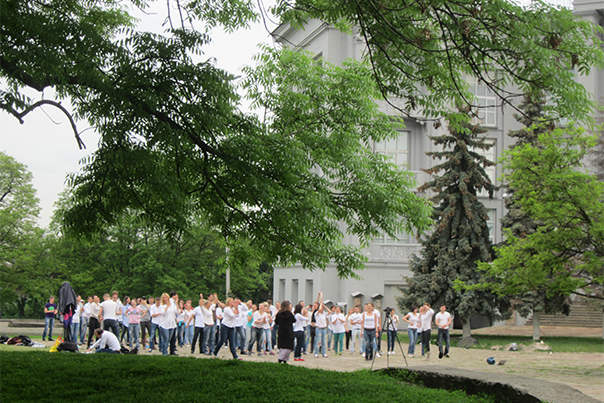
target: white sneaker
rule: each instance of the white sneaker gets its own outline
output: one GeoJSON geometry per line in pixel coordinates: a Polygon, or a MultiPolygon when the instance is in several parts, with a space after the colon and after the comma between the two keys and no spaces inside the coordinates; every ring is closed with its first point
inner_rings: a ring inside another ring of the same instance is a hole
{"type": "Polygon", "coordinates": [[[376,352],[376,357],[380,358],[382,356],[380,354],[376,352]]]}
{"type": "Polygon", "coordinates": [[[362,353],[362,357],[365,357],[365,353],[362,353]]]}
{"type": "Polygon", "coordinates": [[[410,358],[414,358],[414,355],[412,354],[408,354],[409,359],[410,358]]]}
{"type": "Polygon", "coordinates": [[[394,355],[395,355],[395,351],[392,351],[391,354],[394,355]]]}
{"type": "Polygon", "coordinates": [[[318,358],[318,354],[315,354],[314,357],[317,358],[318,358]]]}

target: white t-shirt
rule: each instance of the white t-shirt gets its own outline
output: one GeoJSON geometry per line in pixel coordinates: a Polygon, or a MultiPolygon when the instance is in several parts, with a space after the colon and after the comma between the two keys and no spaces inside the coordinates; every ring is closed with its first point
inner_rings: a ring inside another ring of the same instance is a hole
{"type": "Polygon", "coordinates": [[[350,315],[350,319],[352,327],[352,329],[361,329],[362,315],[359,313],[352,313],[354,314],[350,315]]]}
{"type": "Polygon", "coordinates": [[[434,316],[434,311],[430,308],[427,312],[422,315],[421,316],[421,327],[422,331],[429,330],[431,329],[431,325],[433,314],[434,316]]]}
{"type": "Polygon", "coordinates": [[[215,304],[212,304],[208,309],[202,306],[201,308],[202,314],[203,312],[204,322],[205,326],[212,326],[214,323],[213,314],[213,310],[215,310],[215,304]]]}
{"type": "Polygon", "coordinates": [[[341,313],[333,313],[331,316],[331,321],[333,328],[333,333],[335,334],[344,333],[345,331],[345,322],[344,324],[345,319],[344,315],[341,313]]]}
{"type": "Polygon", "coordinates": [[[78,304],[76,308],[75,312],[72,319],[72,323],[80,323],[80,317],[82,313],[83,308],[81,304],[78,304]]]}
{"type": "Polygon", "coordinates": [[[97,348],[106,348],[110,349],[114,351],[120,351],[120,344],[118,339],[112,332],[108,331],[104,331],[100,338],[90,347],[91,351],[97,348]]]}
{"type": "Polygon", "coordinates": [[[89,319],[91,316],[91,303],[86,303],[84,306],[83,310],[83,314],[82,315],[85,319],[89,319]]]}
{"type": "Polygon", "coordinates": [[[161,316],[162,315],[153,317],[153,315],[158,314],[156,313],[161,313],[160,308],[155,304],[153,304],[149,309],[149,313],[151,316],[151,320],[152,324],[153,324],[159,325],[161,316]]]}
{"type": "Polygon", "coordinates": [[[119,299],[116,302],[117,306],[116,313],[116,320],[119,320],[117,321],[122,322],[123,313],[124,309],[123,310],[123,305],[119,299]],[[118,314],[117,312],[122,312],[118,314]]]}
{"type": "MultiPolygon", "coordinates": [[[[201,328],[205,328],[204,318],[205,316],[203,312],[203,308],[204,310],[205,308],[198,306],[192,311],[192,315],[195,317],[194,322],[194,327],[201,328]]],[[[211,317],[211,312],[210,315],[211,317]]]]}
{"type": "Polygon", "coordinates": [[[316,327],[319,328],[326,328],[327,326],[327,322],[325,313],[320,313],[318,310],[315,314],[315,319],[316,327]]]}
{"type": "Polygon", "coordinates": [[[165,329],[172,329],[176,328],[177,307],[171,302],[171,306],[165,305],[161,305],[160,308],[161,315],[158,317],[160,318],[159,322],[159,326],[165,329]]]}
{"type": "Polygon", "coordinates": [[[363,325],[364,329],[376,329],[377,327],[377,323],[379,323],[379,320],[378,315],[376,311],[373,311],[371,314],[363,313],[364,323],[363,325]]]}
{"type": "Polygon", "coordinates": [[[388,330],[394,331],[398,329],[399,318],[398,315],[391,315],[391,322],[389,323],[388,330]]]}
{"type": "Polygon", "coordinates": [[[238,316],[238,314],[235,314],[232,308],[228,307],[225,307],[223,311],[223,315],[222,324],[223,325],[227,327],[232,328],[236,327],[238,316]]]}
{"type": "Polygon", "coordinates": [[[117,303],[110,299],[102,302],[100,305],[103,309],[102,315],[104,320],[117,320],[117,303]]]}
{"type": "Polygon", "coordinates": [[[304,331],[304,328],[307,323],[309,319],[300,313],[296,314],[295,315],[296,321],[293,326],[294,333],[295,332],[300,331],[304,331]]]}
{"type": "Polygon", "coordinates": [[[223,309],[219,307],[217,307],[215,308],[216,320],[216,325],[220,327],[221,323],[223,316],[223,309]]]}
{"type": "Polygon", "coordinates": [[[420,314],[418,313],[414,314],[413,312],[409,312],[408,315],[408,319],[410,323],[410,325],[408,327],[412,329],[416,329],[420,328],[421,321],[420,318],[420,314]]]}
{"type": "MultiPolygon", "coordinates": [[[[443,325],[447,324],[451,316],[448,312],[443,313],[439,312],[435,317],[435,321],[437,325],[443,325]]],[[[446,330],[450,329],[449,328],[449,326],[447,326],[443,328],[446,330]]]]}

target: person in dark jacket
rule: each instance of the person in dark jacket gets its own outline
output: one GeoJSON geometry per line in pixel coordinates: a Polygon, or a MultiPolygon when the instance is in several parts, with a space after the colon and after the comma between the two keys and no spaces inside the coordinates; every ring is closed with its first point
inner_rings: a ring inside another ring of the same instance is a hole
{"type": "Polygon", "coordinates": [[[279,363],[287,363],[290,355],[294,348],[294,335],[293,324],[297,321],[291,311],[291,305],[289,301],[283,301],[281,304],[280,309],[275,318],[275,322],[278,326],[278,341],[279,355],[278,353],[279,363]]]}

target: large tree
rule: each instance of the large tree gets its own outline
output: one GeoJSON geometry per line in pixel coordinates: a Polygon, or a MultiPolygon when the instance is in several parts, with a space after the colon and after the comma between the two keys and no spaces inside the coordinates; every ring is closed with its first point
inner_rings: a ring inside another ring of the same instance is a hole
{"type": "Polygon", "coordinates": [[[16,306],[16,312],[20,318],[25,315],[25,305],[30,298],[45,299],[57,284],[53,277],[43,230],[37,228],[37,219],[39,211],[38,200],[31,182],[32,176],[25,165],[18,162],[13,158],[0,151],[0,278],[2,301],[2,309],[11,311],[11,306],[16,306]]]}
{"type": "MultiPolygon", "coordinates": [[[[539,136],[554,129],[553,121],[545,114],[546,100],[539,91],[525,94],[523,102],[518,106],[523,113],[514,115],[515,119],[524,125],[521,129],[508,132],[508,136],[517,140],[510,148],[511,150],[528,145],[537,149],[543,149],[544,145],[539,142],[539,136]]],[[[544,312],[549,314],[560,312],[569,313],[569,303],[567,295],[554,292],[547,287],[541,288],[536,287],[521,294],[511,296],[515,308],[521,316],[526,317],[531,314],[533,315],[533,340],[540,340],[540,314],[544,312]]],[[[523,210],[521,196],[515,192],[516,185],[513,180],[505,183],[504,202],[507,211],[501,221],[502,230],[516,238],[523,238],[537,232],[542,223],[533,216],[523,210]]],[[[500,246],[506,245],[505,240],[500,246]]]]}
{"type": "MultiPolygon", "coordinates": [[[[410,191],[415,185],[411,176],[369,152],[368,143],[394,135],[388,121],[378,114],[373,102],[377,89],[370,77],[375,77],[382,95],[403,98],[406,114],[419,110],[427,116],[441,116],[450,104],[473,104],[465,75],[471,75],[483,81],[507,103],[515,94],[508,88],[534,86],[546,92],[558,114],[584,119],[593,105],[583,88],[574,82],[571,69],[584,73],[603,60],[595,26],[575,19],[568,10],[556,10],[539,3],[529,11],[504,0],[434,0],[406,3],[395,2],[306,0],[293,3],[279,1],[273,11],[284,23],[316,17],[344,28],[354,25],[368,44],[370,69],[354,63],[341,70],[291,52],[266,53],[259,61],[262,65],[244,81],[252,101],[266,109],[267,121],[240,112],[231,74],[217,68],[212,60],[198,61],[215,25],[232,31],[260,17],[251,0],[206,0],[168,3],[172,14],[165,34],[137,32],[123,2],[103,0],[3,0],[1,9],[0,76],[7,84],[2,88],[0,108],[20,120],[38,106],[52,104],[74,118],[86,120],[101,135],[100,148],[82,174],[73,178],[77,203],[65,215],[64,225],[74,233],[91,233],[118,222],[131,211],[140,212],[140,218],[175,232],[188,226],[190,218],[199,212],[228,239],[243,237],[266,252],[270,259],[283,265],[298,261],[308,268],[324,267],[333,260],[343,276],[362,266],[363,257],[356,249],[343,245],[338,221],[346,223],[345,231],[357,235],[363,244],[382,231],[394,237],[398,232],[426,226],[429,208],[410,191]],[[57,99],[68,99],[74,107],[71,111],[50,98],[33,99],[25,96],[25,89],[56,90],[57,99]],[[188,22],[206,24],[198,32],[188,22]]],[[[131,3],[145,10],[145,1],[131,3]]]]}
{"type": "Polygon", "coordinates": [[[420,186],[419,191],[433,191],[432,200],[436,206],[434,210],[434,224],[430,235],[421,241],[423,248],[420,256],[414,256],[411,262],[412,277],[407,279],[407,286],[401,289],[403,296],[399,302],[403,310],[427,302],[436,306],[444,304],[459,318],[463,328],[464,339],[470,340],[470,320],[473,314],[484,314],[490,319],[500,318],[500,312],[506,312],[505,300],[499,301],[495,294],[484,290],[462,290],[454,288],[455,281],[460,280],[470,284],[480,283],[483,277],[477,269],[478,261],[489,261],[493,258],[492,244],[487,223],[488,217],[487,210],[478,198],[478,193],[484,192],[492,198],[496,189],[484,169],[494,165],[481,152],[494,146],[479,135],[487,131],[476,124],[467,123],[468,115],[459,114],[448,118],[461,120],[456,129],[449,125],[449,133],[432,137],[433,143],[442,150],[426,153],[442,163],[423,171],[433,176],[431,180],[420,186]]]}
{"type": "Polygon", "coordinates": [[[540,147],[528,144],[512,149],[506,158],[507,174],[520,207],[541,225],[532,233],[518,237],[509,232],[506,244],[498,249],[496,259],[491,263],[482,263],[481,268],[490,279],[481,288],[491,290],[501,295],[520,295],[528,293],[543,294],[547,299],[574,294],[591,298],[604,299],[604,183],[585,168],[585,158],[596,142],[596,137],[587,135],[582,129],[568,128],[543,132],[539,137],[540,147]]]}

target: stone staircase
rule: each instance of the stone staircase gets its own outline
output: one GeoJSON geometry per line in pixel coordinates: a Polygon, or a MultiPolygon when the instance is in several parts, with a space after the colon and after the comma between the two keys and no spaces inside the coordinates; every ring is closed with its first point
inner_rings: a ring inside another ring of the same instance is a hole
{"type": "MultiPolygon", "coordinates": [[[[560,313],[552,315],[542,314],[540,316],[540,326],[580,327],[597,328],[603,328],[603,315],[602,311],[586,304],[580,301],[577,301],[572,304],[570,314],[566,316],[560,313]]],[[[525,325],[528,326],[533,326],[532,314],[525,325]]]]}

